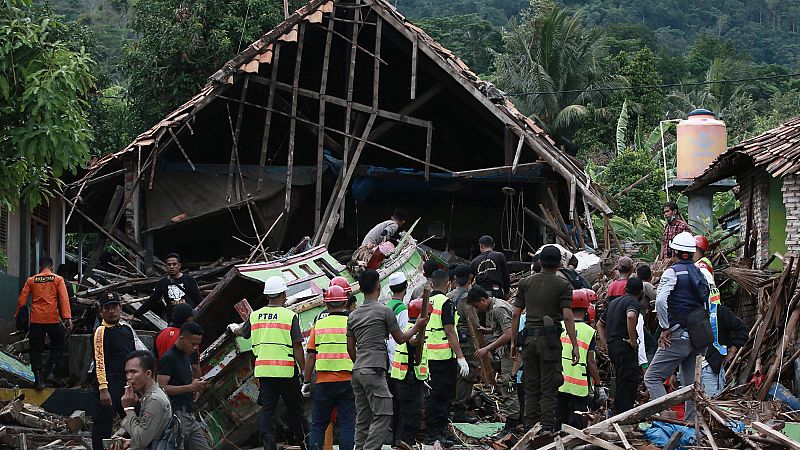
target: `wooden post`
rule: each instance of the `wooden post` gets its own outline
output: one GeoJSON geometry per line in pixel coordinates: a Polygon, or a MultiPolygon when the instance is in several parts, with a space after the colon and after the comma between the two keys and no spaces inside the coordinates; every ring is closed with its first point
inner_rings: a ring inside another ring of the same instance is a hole
{"type": "MultiPolygon", "coordinates": [[[[234,166],[237,160],[237,150],[243,114],[249,82],[249,77],[247,74],[244,79],[237,115],[236,125],[232,137],[233,140],[229,165],[229,172],[227,198],[229,202],[231,202],[234,185],[234,166]]],[[[239,175],[241,178],[241,173],[239,175]]]]}
{"type": "Polygon", "coordinates": [[[415,36],[412,40],[411,67],[410,95],[410,99],[413,100],[416,98],[417,78],[417,70],[418,48],[418,42],[415,36]]]}
{"type": "Polygon", "coordinates": [[[300,22],[299,27],[293,83],[290,125],[289,130],[289,142],[287,160],[287,169],[285,201],[285,206],[284,211],[289,212],[291,200],[291,195],[293,175],[293,168],[295,144],[296,118],[298,97],[299,77],[301,69],[305,27],[305,22],[300,22]]]}
{"type": "MultiPolygon", "coordinates": [[[[343,167],[347,167],[349,162],[349,155],[352,144],[351,138],[349,136],[351,132],[351,118],[353,106],[352,103],[354,87],[355,69],[356,60],[358,45],[357,46],[361,8],[354,8],[354,19],[351,25],[351,45],[348,55],[348,75],[346,97],[346,102],[344,125],[344,130],[345,134],[344,139],[343,167]]],[[[345,206],[343,201],[338,210],[342,226],[343,226],[345,206]]]]}
{"type": "MultiPolygon", "coordinates": [[[[485,338],[479,328],[479,320],[475,308],[468,304],[464,310],[465,312],[467,323],[473,346],[476,350],[486,346],[485,338]]],[[[484,384],[495,384],[495,373],[491,363],[491,358],[488,354],[478,360],[478,368],[484,384]]],[[[466,302],[466,297],[461,300],[466,302]]]]}
{"type": "Polygon", "coordinates": [[[281,44],[280,46],[280,41],[276,41],[273,45],[273,49],[271,73],[271,81],[273,81],[270,86],[267,103],[267,107],[263,133],[262,137],[261,152],[259,163],[259,174],[256,192],[260,193],[262,188],[264,169],[266,162],[268,148],[268,144],[275,92],[275,81],[277,81],[278,68],[281,44]]]}
{"type": "MultiPolygon", "coordinates": [[[[417,333],[417,344],[415,348],[415,363],[419,365],[422,360],[422,354],[424,349],[426,336],[426,327],[424,327],[417,333]]],[[[423,293],[422,309],[419,318],[427,318],[428,316],[430,291],[426,282],[426,284],[423,293]]]]}
{"type": "Polygon", "coordinates": [[[585,217],[592,241],[594,250],[597,250],[597,240],[596,236],[591,217],[591,213],[589,209],[588,204],[584,196],[582,196],[582,200],[584,208],[585,217]]]}
{"type": "Polygon", "coordinates": [[[319,115],[319,132],[317,138],[317,167],[315,197],[315,221],[314,225],[315,229],[319,228],[321,217],[322,185],[323,156],[324,146],[324,136],[326,105],[325,97],[327,90],[327,83],[332,39],[333,33],[332,33],[336,11],[335,4],[328,21],[320,86],[319,115]]]}
{"type": "MultiPolygon", "coordinates": [[[[125,189],[121,186],[117,186],[105,215],[102,228],[109,232],[113,231],[111,228],[115,216],[122,203],[125,189]]],[[[91,253],[90,260],[87,266],[82,279],[80,280],[80,284],[84,284],[87,278],[91,277],[92,273],[98,262],[107,241],[106,236],[101,233],[98,237],[91,253]]]]}

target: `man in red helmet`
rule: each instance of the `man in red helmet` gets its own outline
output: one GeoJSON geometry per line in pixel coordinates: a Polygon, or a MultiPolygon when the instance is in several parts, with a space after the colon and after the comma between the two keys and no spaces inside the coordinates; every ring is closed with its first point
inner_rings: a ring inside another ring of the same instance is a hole
{"type": "Polygon", "coordinates": [[[706,255],[709,247],[709,243],[706,237],[701,235],[697,235],[694,237],[696,245],[696,251],[693,258],[697,267],[701,269],[706,269],[709,273],[713,274],[713,266],[710,260],[706,255]]]}
{"type": "Polygon", "coordinates": [[[342,450],[352,450],[354,446],[355,420],[355,404],[351,381],[353,364],[347,350],[347,295],[341,286],[331,285],[325,293],[323,299],[327,307],[328,315],[318,320],[311,329],[307,345],[306,361],[303,378],[304,380],[301,391],[304,397],[310,397],[312,393],[311,385],[312,373],[316,368],[317,376],[312,403],[312,418],[309,437],[309,450],[321,450],[324,446],[324,438],[334,407],[338,413],[336,419],[339,429],[339,445],[342,450]]]}
{"type": "Polygon", "coordinates": [[[596,390],[601,385],[600,375],[594,356],[596,346],[596,332],[587,322],[587,314],[590,304],[589,289],[573,290],[572,299],[572,307],[575,324],[577,342],[579,349],[579,364],[571,365],[572,344],[565,330],[560,337],[562,344],[562,370],[564,383],[560,386],[558,396],[557,419],[558,425],[567,424],[576,428],[584,428],[583,419],[576,411],[588,412],[590,401],[589,376],[596,390]]]}

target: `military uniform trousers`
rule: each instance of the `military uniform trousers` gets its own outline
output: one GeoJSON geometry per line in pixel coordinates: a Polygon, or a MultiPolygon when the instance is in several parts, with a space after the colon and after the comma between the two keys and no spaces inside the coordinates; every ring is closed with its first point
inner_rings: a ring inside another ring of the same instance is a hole
{"type": "Polygon", "coordinates": [[[560,341],[556,339],[548,345],[546,337],[536,335],[526,337],[523,353],[524,360],[523,379],[525,391],[525,424],[528,428],[540,422],[544,430],[549,431],[556,430],[556,414],[558,391],[563,382],[562,367],[562,350],[560,341]]]}

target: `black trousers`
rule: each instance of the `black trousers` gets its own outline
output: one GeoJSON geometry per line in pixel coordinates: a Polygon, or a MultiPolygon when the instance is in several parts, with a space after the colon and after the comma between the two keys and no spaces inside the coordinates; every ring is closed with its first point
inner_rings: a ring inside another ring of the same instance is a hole
{"type": "Polygon", "coordinates": [[[637,353],[630,345],[623,342],[614,342],[609,344],[609,356],[614,369],[615,381],[614,414],[618,414],[633,409],[640,382],[641,384],[642,378],[637,353]]]}
{"type": "Polygon", "coordinates": [[[445,361],[435,360],[429,361],[430,382],[431,392],[427,400],[426,409],[426,418],[428,433],[429,437],[437,434],[441,435],[445,433],[448,424],[451,404],[455,397],[458,372],[458,365],[456,359],[443,360],[445,361]]]}
{"type": "Polygon", "coordinates": [[[423,381],[417,379],[411,368],[408,372],[405,380],[399,380],[393,379],[396,390],[396,412],[398,424],[394,436],[395,442],[403,441],[414,447],[416,440],[416,436],[421,426],[421,418],[423,387],[423,381]]]}
{"type": "Polygon", "coordinates": [[[265,450],[277,450],[276,435],[276,420],[275,413],[278,401],[282,398],[285,404],[288,416],[288,422],[295,439],[295,444],[300,446],[302,450],[307,450],[306,438],[309,428],[304,411],[299,378],[295,376],[288,378],[259,378],[260,388],[258,403],[261,407],[260,430],[262,440],[265,450]]]}
{"type": "Polygon", "coordinates": [[[66,330],[60,323],[52,324],[39,324],[31,323],[29,329],[28,335],[30,346],[31,367],[34,372],[46,369],[50,371],[60,364],[63,352],[65,341],[66,330]],[[45,336],[48,336],[50,340],[50,358],[47,366],[43,366],[43,354],[45,347],[45,336]]]}
{"type": "Polygon", "coordinates": [[[589,408],[589,396],[584,397],[580,397],[570,394],[559,392],[558,395],[557,422],[558,429],[562,424],[566,424],[575,428],[580,429],[585,428],[583,418],[574,411],[579,411],[588,412],[589,408]]]}
{"type": "Polygon", "coordinates": [[[102,406],[100,402],[99,388],[95,392],[95,414],[93,419],[92,434],[92,444],[93,448],[100,449],[104,448],[101,440],[111,438],[113,431],[112,426],[116,415],[124,418],[124,412],[121,400],[126,382],[124,374],[113,376],[108,374],[108,390],[112,400],[112,406],[102,406]]]}

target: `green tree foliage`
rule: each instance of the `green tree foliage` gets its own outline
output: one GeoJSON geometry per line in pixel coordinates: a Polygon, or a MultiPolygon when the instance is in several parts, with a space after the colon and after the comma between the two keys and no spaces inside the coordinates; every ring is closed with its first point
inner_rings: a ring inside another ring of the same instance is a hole
{"type": "MultiPolygon", "coordinates": [[[[621,51],[616,58],[616,62],[620,68],[618,74],[624,77],[631,86],[656,86],[662,83],[661,77],[657,70],[657,58],[650,48],[646,47],[632,53],[621,51]]],[[[637,105],[635,109],[639,111],[637,115],[646,127],[651,128],[656,125],[663,117],[663,108],[665,100],[665,93],[660,89],[648,87],[623,91],[619,94],[624,100],[628,100],[637,105]]]]}
{"type": "Polygon", "coordinates": [[[602,34],[598,28],[588,29],[583,27],[581,13],[570,14],[558,6],[547,9],[529,9],[522,12],[518,19],[512,20],[504,33],[506,53],[499,55],[496,61],[496,77],[500,87],[510,94],[519,108],[525,113],[538,119],[553,137],[569,139],[589,116],[588,104],[601,104],[605,93],[596,89],[624,84],[624,78],[604,73],[599,63],[602,34]]]}
{"type": "Polygon", "coordinates": [[[489,22],[480,18],[476,13],[464,15],[425,19],[419,20],[417,24],[436,40],[464,60],[471,69],[479,74],[487,74],[492,67],[495,54],[503,52],[503,42],[501,33],[489,22]]]}
{"type": "Polygon", "coordinates": [[[608,165],[599,176],[598,181],[605,187],[609,194],[615,195],[627,188],[645,176],[649,174],[647,179],[628,191],[617,200],[618,204],[614,205],[615,214],[624,218],[631,219],[643,214],[649,217],[654,217],[659,215],[661,208],[659,193],[663,186],[663,173],[659,168],[657,161],[648,149],[636,149],[628,148],[622,150],[608,165]]]}
{"type": "MultiPolygon", "coordinates": [[[[238,52],[283,20],[283,3],[273,0],[252,0],[245,2],[229,2],[213,0],[201,0],[190,2],[179,0],[132,0],[129,5],[132,28],[140,38],[125,47],[125,72],[129,77],[131,104],[134,128],[140,130],[150,126],[194,94],[205,82],[207,77],[238,52]]],[[[301,4],[300,0],[290,1],[290,9],[294,10],[301,4]]]]}
{"type": "Polygon", "coordinates": [[[508,20],[529,5],[529,0],[452,0],[448,1],[436,0],[395,0],[391,3],[407,17],[414,19],[437,17],[458,16],[472,14],[476,14],[483,19],[496,26],[504,25],[508,20]]]}
{"type": "Polygon", "coordinates": [[[88,96],[94,84],[93,71],[95,63],[83,49],[73,50],[58,37],[64,32],[64,26],[52,15],[33,11],[30,0],[6,0],[0,8],[0,107],[0,205],[15,206],[21,198],[35,205],[46,199],[54,177],[59,177],[66,171],[74,171],[89,159],[93,135],[88,119],[88,96]]]}

